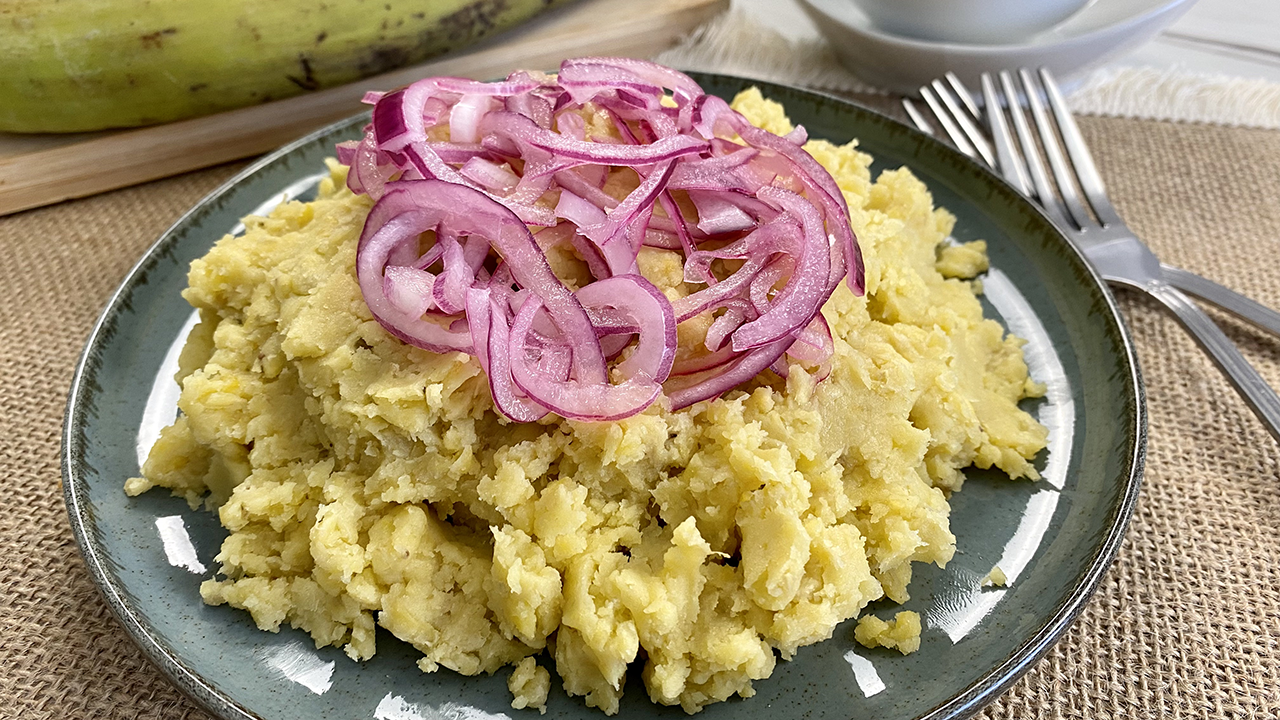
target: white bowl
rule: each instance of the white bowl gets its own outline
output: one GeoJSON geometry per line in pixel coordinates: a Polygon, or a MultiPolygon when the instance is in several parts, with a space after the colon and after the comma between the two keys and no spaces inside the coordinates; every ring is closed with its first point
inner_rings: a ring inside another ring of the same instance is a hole
{"type": "Polygon", "coordinates": [[[861,8],[878,27],[889,33],[926,40],[979,44],[1005,44],[1021,41],[1063,21],[1082,8],[1090,0],[849,0],[861,8]]]}
{"type": "Polygon", "coordinates": [[[1149,40],[1187,11],[1196,0],[1096,0],[1063,23],[1019,43],[1002,45],[979,45],[921,40],[892,35],[876,27],[868,17],[849,0],[799,0],[845,66],[872,85],[900,93],[915,94],[919,87],[951,70],[972,88],[977,88],[980,73],[1025,67],[1047,67],[1066,85],[1090,67],[1106,61],[1149,40]]]}

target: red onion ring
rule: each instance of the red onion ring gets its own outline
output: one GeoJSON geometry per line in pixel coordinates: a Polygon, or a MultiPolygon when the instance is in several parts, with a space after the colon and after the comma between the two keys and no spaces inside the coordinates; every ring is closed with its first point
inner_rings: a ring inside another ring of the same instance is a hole
{"type": "Polygon", "coordinates": [[[657,287],[640,275],[619,275],[589,284],[576,292],[577,299],[588,309],[611,308],[617,314],[630,320],[639,331],[639,339],[634,353],[617,366],[623,378],[644,378],[661,383],[669,376],[676,350],[676,322],[671,304],[657,287]]]}
{"type": "MultiPolygon", "coordinates": [[[[662,391],[661,385],[653,379],[637,376],[621,384],[561,381],[535,371],[530,365],[525,351],[535,315],[542,307],[541,298],[531,296],[525,300],[511,327],[509,351],[505,354],[510,374],[517,386],[529,396],[553,411],[567,418],[600,421],[616,420],[636,414],[649,406],[662,391]]],[[[496,352],[491,341],[490,348],[490,360],[495,372],[500,371],[494,359],[496,352]]]]}
{"type": "Polygon", "coordinates": [[[842,193],[820,164],[801,149],[808,132],[798,126],[784,138],[760,130],[682,73],[645,61],[617,58],[566,59],[555,78],[518,72],[495,84],[456,78],[430,78],[390,92],[365,95],[375,109],[363,140],[338,146],[339,161],[349,165],[348,188],[375,199],[357,248],[357,277],[373,316],[395,337],[428,350],[472,352],[486,373],[496,409],[511,420],[530,423],[552,412],[578,420],[615,420],[641,411],[665,391],[674,410],[720,395],[770,367],[785,376],[788,356],[827,373],[835,344],[820,309],[842,279],[861,293],[864,270],[842,193]],[[644,245],[682,254],[685,281],[707,286],[674,302],[637,272],[644,245]],[[556,246],[575,250],[593,279],[573,292],[553,273],[544,252],[556,246]],[[717,311],[700,351],[676,360],[677,322],[717,311]],[[633,168],[641,182],[617,198],[608,179],[620,168],[633,168]],[[587,132],[591,112],[609,119],[616,137],[587,132]],[[432,230],[436,242],[424,251],[419,239],[432,230]]]}

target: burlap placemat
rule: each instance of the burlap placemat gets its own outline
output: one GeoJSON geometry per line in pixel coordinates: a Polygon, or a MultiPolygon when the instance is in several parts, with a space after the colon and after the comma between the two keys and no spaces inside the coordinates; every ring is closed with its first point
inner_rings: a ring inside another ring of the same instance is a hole
{"type": "MultiPolygon", "coordinates": [[[[1280,449],[1208,361],[1172,321],[1139,296],[1120,294],[1145,373],[1150,407],[1150,448],[1142,497],[1121,554],[1082,617],[1044,660],[983,714],[984,718],[1273,718],[1280,714],[1280,449]]],[[[109,614],[91,582],[72,540],[60,490],[58,454],[64,398],[82,342],[111,292],[138,256],[182,212],[238,168],[226,166],[0,220],[0,363],[5,384],[0,394],[0,565],[0,716],[18,718],[205,718],[150,665],[109,614]]],[[[1280,308],[1280,132],[1117,119],[1085,118],[1083,125],[1122,213],[1166,260],[1199,272],[1280,308]]],[[[1228,331],[1273,385],[1280,388],[1280,341],[1231,324],[1228,331]]]]}

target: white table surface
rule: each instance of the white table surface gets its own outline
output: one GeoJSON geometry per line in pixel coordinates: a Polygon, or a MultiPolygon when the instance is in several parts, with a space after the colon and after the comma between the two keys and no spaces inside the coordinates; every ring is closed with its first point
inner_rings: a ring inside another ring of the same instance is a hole
{"type": "MultiPolygon", "coordinates": [[[[1107,67],[1144,66],[1202,74],[1223,75],[1280,83],[1280,0],[1200,0],[1184,16],[1153,41],[1110,63],[1107,67]]],[[[733,9],[743,11],[792,40],[818,38],[817,29],[794,0],[732,0],[733,9]]]]}

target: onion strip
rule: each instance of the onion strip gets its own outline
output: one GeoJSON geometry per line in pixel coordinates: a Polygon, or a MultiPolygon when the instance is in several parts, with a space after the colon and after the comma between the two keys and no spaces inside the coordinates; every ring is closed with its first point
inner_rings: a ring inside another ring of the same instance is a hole
{"type": "Polygon", "coordinates": [[[347,186],[374,199],[357,247],[357,279],[372,316],[396,338],[430,351],[472,353],[487,376],[495,408],[512,422],[535,422],[551,412],[580,421],[613,421],[642,412],[664,394],[672,410],[717,397],[771,368],[785,376],[792,360],[826,377],[835,345],[820,308],[843,280],[857,294],[864,288],[863,264],[842,192],[822,166],[801,148],[809,136],[801,126],[782,137],[760,130],[682,73],[650,62],[621,58],[566,59],[555,77],[518,72],[494,84],[458,78],[429,78],[389,92],[364,96],[375,108],[362,140],[338,144],[339,161],[349,166],[347,186]],[[685,282],[705,287],[673,300],[639,274],[643,246],[680,254],[685,282]],[[591,279],[571,287],[553,271],[547,252],[576,254],[591,279]],[[698,350],[678,354],[677,324],[714,312],[698,350]],[[611,178],[623,170],[640,181],[621,193],[611,178]]]}

